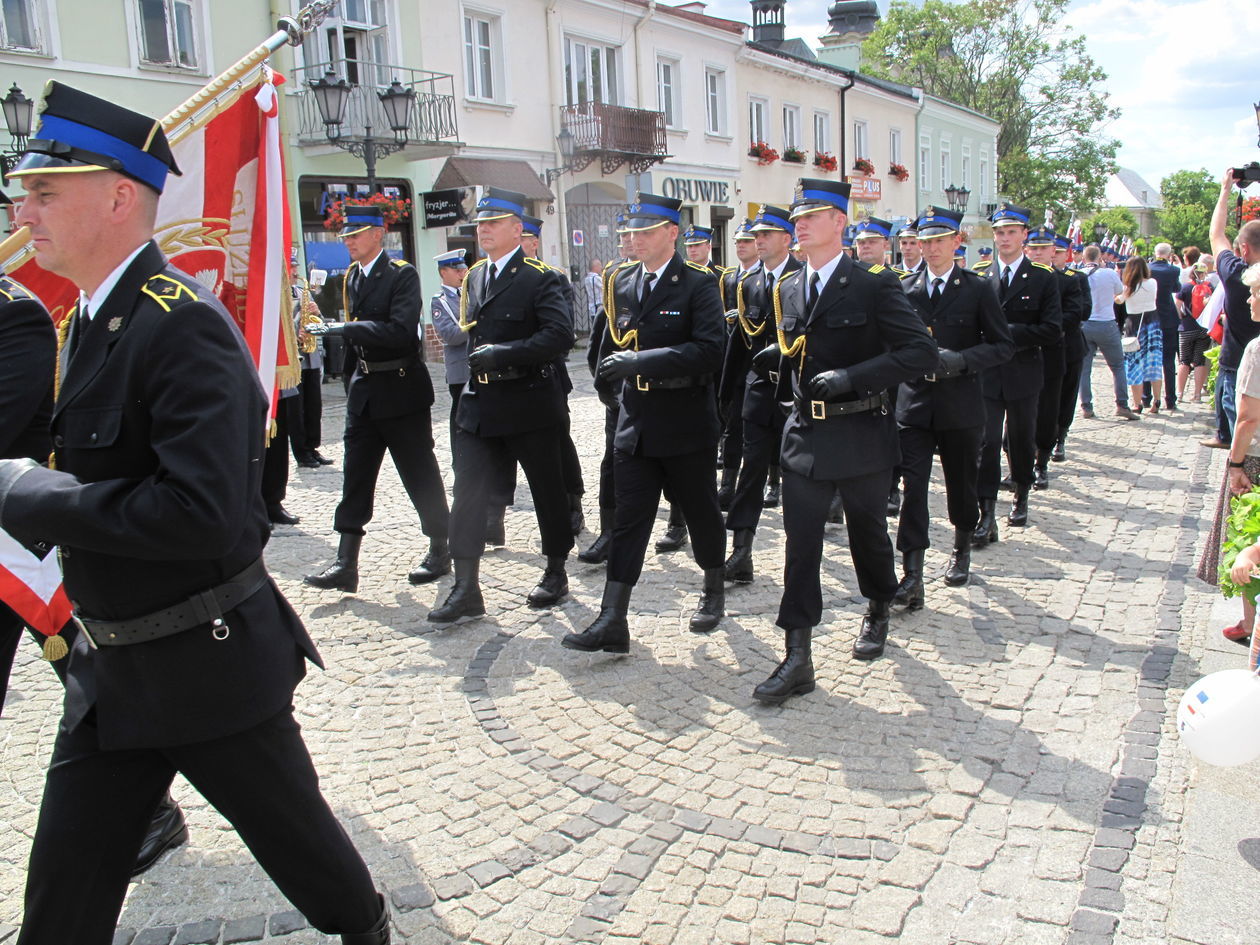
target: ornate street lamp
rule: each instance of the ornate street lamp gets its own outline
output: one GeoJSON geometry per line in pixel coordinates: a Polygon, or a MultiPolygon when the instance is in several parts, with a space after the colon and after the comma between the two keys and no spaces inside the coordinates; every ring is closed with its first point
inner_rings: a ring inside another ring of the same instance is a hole
{"type": "Polygon", "coordinates": [[[561,167],[544,169],[545,182],[548,186],[570,168],[575,152],[575,137],[567,126],[563,126],[556,139],[557,147],[562,159],[561,167]]]}
{"type": "Polygon", "coordinates": [[[364,160],[370,193],[376,191],[376,160],[398,151],[407,145],[416,93],[414,89],[402,86],[396,78],[386,90],[377,94],[389,126],[394,135],[393,142],[373,137],[371,124],[365,124],[363,137],[342,137],[341,126],[345,120],[353,89],[351,84],[329,71],[320,79],[309,83],[322,119],[328,140],[338,147],[364,160]]]}
{"type": "Polygon", "coordinates": [[[945,191],[945,195],[950,209],[956,212],[965,212],[969,199],[971,191],[967,188],[959,188],[952,184],[945,191]]]}
{"type": "Polygon", "coordinates": [[[28,138],[31,132],[34,112],[34,102],[23,94],[22,90],[14,83],[4,98],[0,100],[0,105],[3,109],[5,124],[12,139],[12,147],[0,155],[0,166],[7,181],[7,175],[25,149],[28,138]]]}

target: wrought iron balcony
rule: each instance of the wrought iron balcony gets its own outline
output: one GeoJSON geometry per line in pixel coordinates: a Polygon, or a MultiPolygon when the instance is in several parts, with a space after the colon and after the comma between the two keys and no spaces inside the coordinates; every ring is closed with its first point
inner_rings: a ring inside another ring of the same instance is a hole
{"type": "Polygon", "coordinates": [[[631,173],[642,173],[654,164],[667,159],[664,113],[595,102],[560,107],[562,123],[574,136],[574,155],[569,169],[578,172],[597,159],[601,161],[601,172],[609,176],[624,164],[628,164],[631,173]]]}
{"type": "Polygon", "coordinates": [[[296,100],[296,133],[299,144],[304,146],[329,145],[329,136],[309,83],[330,74],[351,84],[344,120],[334,134],[344,141],[364,138],[370,134],[383,142],[402,134],[391,131],[391,121],[379,97],[396,79],[403,88],[415,91],[405,143],[400,152],[410,160],[450,155],[459,147],[453,76],[361,60],[336,60],[312,65],[296,71],[295,92],[290,101],[296,100]]]}

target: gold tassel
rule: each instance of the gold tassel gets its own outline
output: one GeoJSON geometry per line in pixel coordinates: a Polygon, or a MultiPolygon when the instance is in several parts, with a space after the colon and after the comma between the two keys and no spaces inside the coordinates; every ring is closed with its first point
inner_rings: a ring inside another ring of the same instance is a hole
{"type": "Polygon", "coordinates": [[[43,645],[42,656],[45,661],[53,662],[65,658],[69,652],[69,648],[64,638],[58,634],[54,634],[47,637],[43,645]]]}

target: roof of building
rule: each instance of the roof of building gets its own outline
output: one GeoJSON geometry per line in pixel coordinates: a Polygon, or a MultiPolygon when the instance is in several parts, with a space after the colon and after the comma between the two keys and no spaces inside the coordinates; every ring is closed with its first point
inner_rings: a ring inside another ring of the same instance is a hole
{"type": "Polygon", "coordinates": [[[859,80],[864,84],[876,87],[900,96],[917,101],[916,91],[909,86],[829,64],[818,59],[801,40],[789,40],[784,42],[784,48],[750,41],[745,44],[749,47],[791,61],[795,61],[839,75],[859,80]],[[808,53],[807,57],[793,51],[793,43],[800,43],[808,53]]]}
{"type": "MultiPolygon", "coordinates": [[[[697,11],[688,7],[702,6],[698,3],[686,3],[679,6],[671,6],[657,2],[654,7],[654,11],[709,26],[729,32],[742,34],[746,28],[747,24],[737,21],[715,16],[697,11]]],[[[628,4],[646,9],[650,6],[648,0],[624,0],[628,4]]]]}
{"type": "Polygon", "coordinates": [[[1156,209],[1162,208],[1162,197],[1159,189],[1151,185],[1135,171],[1121,167],[1108,179],[1104,199],[1108,206],[1156,209]]]}

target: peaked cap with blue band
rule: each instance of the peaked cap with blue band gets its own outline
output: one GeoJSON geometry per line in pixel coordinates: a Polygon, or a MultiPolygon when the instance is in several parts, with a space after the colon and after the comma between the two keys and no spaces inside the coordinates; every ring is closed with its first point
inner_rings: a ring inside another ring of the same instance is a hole
{"type": "Polygon", "coordinates": [[[842,248],[853,248],[854,244],[853,234],[856,228],[855,225],[846,225],[842,234],[842,248]]]}
{"type": "Polygon", "coordinates": [[[344,207],[344,220],[340,236],[344,238],[358,234],[375,227],[386,227],[381,207],[373,205],[359,205],[351,204],[344,207]]]}
{"type": "Polygon", "coordinates": [[[623,234],[627,232],[626,226],[627,218],[625,212],[619,212],[617,215],[615,232],[619,235],[623,234]]]}
{"type": "Polygon", "coordinates": [[[474,222],[490,221],[513,216],[524,219],[526,197],[520,193],[493,187],[488,187],[476,206],[474,218],[474,222]]]}
{"type": "Polygon", "coordinates": [[[1045,246],[1054,245],[1056,240],[1056,234],[1053,228],[1045,225],[1041,225],[1030,229],[1025,239],[1025,246],[1045,246]]]}
{"type": "Polygon", "coordinates": [[[784,232],[793,237],[795,236],[795,228],[791,220],[790,212],[783,208],[771,205],[763,205],[758,215],[752,222],[750,229],[754,232],[784,232]]]}
{"type": "Polygon", "coordinates": [[[21,158],[9,177],[75,171],[112,170],[132,178],[162,194],[168,173],[180,174],[160,121],[52,80],[47,84],[38,128],[29,140],[21,158]]]}
{"type": "Polygon", "coordinates": [[[945,209],[933,205],[928,207],[920,216],[914,225],[918,239],[926,240],[958,234],[961,230],[962,213],[945,209]]]}
{"type": "Polygon", "coordinates": [[[1069,250],[1073,247],[1070,240],[1067,236],[1061,235],[1056,235],[1054,239],[1056,250],[1069,250]]]}
{"type": "Polygon", "coordinates": [[[790,218],[794,220],[803,215],[823,210],[835,209],[847,215],[851,188],[848,183],[822,179],[811,179],[801,178],[798,182],[794,199],[791,208],[790,218]]]}
{"type": "Polygon", "coordinates": [[[752,230],[754,224],[754,220],[745,219],[739,224],[734,233],[733,238],[735,241],[748,240],[754,240],[755,236],[752,230]]]}
{"type": "Polygon", "coordinates": [[[912,219],[906,221],[897,231],[896,236],[898,239],[905,238],[913,238],[917,239],[918,235],[917,228],[917,221],[912,219]]]}
{"type": "Polygon", "coordinates": [[[681,217],[680,211],[682,204],[680,199],[639,192],[636,202],[627,207],[625,228],[627,232],[636,232],[649,230],[668,223],[679,224],[681,217]]]}
{"type": "Polygon", "coordinates": [[[684,245],[697,245],[712,241],[713,230],[710,228],[699,226],[692,224],[686,231],[683,238],[684,245]]]}
{"type": "Polygon", "coordinates": [[[987,258],[992,256],[993,252],[992,247],[981,247],[978,251],[978,255],[983,258],[987,258]]]}
{"type": "Polygon", "coordinates": [[[1018,225],[1026,227],[1030,226],[1031,210],[1013,204],[1003,203],[990,215],[990,221],[992,226],[1009,225],[1018,225]]]}
{"type": "Polygon", "coordinates": [[[541,239],[541,229],[543,224],[543,220],[529,215],[522,215],[523,232],[527,235],[531,235],[541,239]]]}
{"type": "Polygon", "coordinates": [[[868,217],[857,223],[854,235],[855,240],[867,238],[882,238],[887,239],[891,237],[891,223],[880,218],[868,217]]]}

